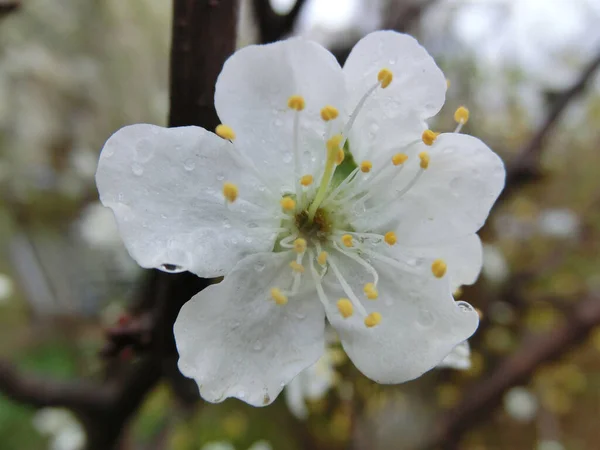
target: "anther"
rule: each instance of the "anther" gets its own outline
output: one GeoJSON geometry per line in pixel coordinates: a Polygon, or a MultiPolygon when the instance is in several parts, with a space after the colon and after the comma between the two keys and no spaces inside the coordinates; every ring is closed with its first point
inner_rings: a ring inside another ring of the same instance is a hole
{"type": "Polygon", "coordinates": [[[420,152],[418,156],[420,160],[420,167],[423,169],[427,169],[429,165],[430,161],[430,156],[428,152],[424,151],[422,152],[420,152]]]}
{"type": "Polygon", "coordinates": [[[378,292],[376,286],[372,283],[366,283],[364,287],[364,292],[367,298],[373,300],[378,298],[378,292]]]}
{"type": "Polygon", "coordinates": [[[422,135],[422,142],[429,146],[433,145],[439,134],[429,129],[424,131],[422,135]]]}
{"type": "Polygon", "coordinates": [[[230,182],[225,182],[223,186],[223,194],[227,201],[231,203],[235,202],[238,196],[238,187],[234,184],[230,182]]]}
{"type": "Polygon", "coordinates": [[[327,144],[327,149],[332,152],[335,151],[337,152],[340,148],[340,145],[344,137],[340,134],[336,134],[328,140],[327,141],[326,146],[327,144]]]}
{"type": "Polygon", "coordinates": [[[288,107],[291,109],[298,111],[302,111],[305,107],[305,101],[303,97],[299,95],[293,95],[289,97],[288,102],[288,107]]]}
{"type": "Polygon", "coordinates": [[[444,260],[440,259],[435,259],[437,260],[434,260],[431,266],[431,270],[434,276],[438,278],[442,278],[446,273],[447,269],[447,265],[444,260]]]}
{"type": "Polygon", "coordinates": [[[384,68],[379,71],[377,78],[380,83],[381,87],[385,89],[392,81],[393,77],[393,73],[388,69],[384,68]]]}
{"type": "Polygon", "coordinates": [[[354,310],[352,303],[349,299],[345,298],[340,298],[337,302],[337,307],[341,315],[345,318],[347,318],[353,315],[353,308],[354,310]]]}
{"type": "Polygon", "coordinates": [[[289,264],[293,271],[299,273],[303,273],[305,269],[303,265],[295,261],[291,261],[289,264]]]}
{"type": "Polygon", "coordinates": [[[343,149],[339,148],[341,149],[338,149],[335,161],[336,165],[340,165],[343,161],[345,157],[345,155],[343,149]]]}
{"type": "Polygon", "coordinates": [[[312,184],[313,182],[313,176],[309,174],[308,174],[301,177],[300,180],[301,185],[306,187],[312,184]]]}
{"type": "Polygon", "coordinates": [[[294,251],[298,253],[302,253],[306,250],[307,244],[306,240],[302,238],[297,238],[293,243],[294,247],[294,251]]]}
{"type": "Polygon", "coordinates": [[[295,200],[290,197],[283,197],[280,201],[281,206],[283,210],[287,211],[291,211],[295,208],[296,204],[295,200]]]}
{"type": "Polygon", "coordinates": [[[279,288],[272,288],[271,291],[271,296],[277,305],[283,305],[287,304],[288,300],[287,296],[284,295],[279,288]]]}
{"type": "Polygon", "coordinates": [[[338,109],[330,105],[327,105],[321,109],[321,118],[326,122],[337,118],[339,114],[338,109]]]}
{"type": "Polygon", "coordinates": [[[373,312],[368,315],[364,320],[364,324],[368,327],[370,328],[375,326],[379,324],[380,323],[382,318],[381,314],[377,312],[373,312]]]}
{"type": "Polygon", "coordinates": [[[353,239],[351,235],[350,234],[346,234],[341,237],[341,242],[347,247],[352,247],[353,245],[353,239]]]}
{"type": "Polygon", "coordinates": [[[235,139],[236,135],[235,133],[231,127],[223,124],[221,124],[216,127],[215,132],[219,137],[232,141],[235,139]]]}
{"type": "Polygon", "coordinates": [[[407,161],[408,157],[409,156],[403,153],[398,153],[394,155],[393,154],[392,161],[393,165],[397,166],[402,164],[407,161]]]}
{"type": "Polygon", "coordinates": [[[395,233],[392,231],[388,231],[384,236],[384,240],[387,244],[391,246],[395,245],[397,241],[397,237],[395,233]]]}
{"type": "Polygon", "coordinates": [[[364,173],[368,173],[371,171],[372,167],[372,163],[373,162],[366,160],[360,163],[360,170],[364,173]]]}
{"type": "Polygon", "coordinates": [[[318,256],[317,258],[317,262],[322,266],[326,265],[328,254],[326,251],[322,251],[318,256]]]}
{"type": "Polygon", "coordinates": [[[454,114],[454,120],[458,123],[463,125],[466,124],[469,119],[469,111],[466,107],[462,106],[458,107],[460,108],[457,108],[454,114]]]}

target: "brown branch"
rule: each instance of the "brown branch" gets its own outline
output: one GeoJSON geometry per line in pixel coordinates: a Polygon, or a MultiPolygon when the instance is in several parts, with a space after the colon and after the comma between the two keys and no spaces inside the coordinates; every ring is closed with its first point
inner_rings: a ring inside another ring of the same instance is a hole
{"type": "Polygon", "coordinates": [[[267,43],[274,42],[291,33],[301,10],[305,3],[305,0],[297,0],[291,10],[286,15],[281,15],[274,11],[269,0],[253,0],[252,5],[253,13],[258,24],[260,43],[267,43]]]}
{"type": "Polygon", "coordinates": [[[468,389],[466,398],[441,419],[431,441],[426,448],[450,448],[459,441],[462,434],[470,429],[477,423],[486,417],[501,401],[503,394],[510,388],[520,383],[526,382],[540,365],[555,359],[566,353],[576,344],[585,338],[592,328],[600,324],[600,296],[596,295],[582,301],[573,310],[572,314],[565,325],[554,331],[526,343],[512,356],[508,358],[502,363],[488,376],[484,378],[478,383],[468,389]]]}
{"type": "Polygon", "coordinates": [[[546,140],[558,121],[571,103],[575,98],[584,91],[593,75],[600,66],[600,52],[583,71],[576,83],[571,87],[560,94],[548,114],[543,124],[512,161],[507,166],[507,172],[506,187],[501,196],[503,200],[516,190],[515,189],[539,177],[541,173],[540,164],[546,140]]]}
{"type": "Polygon", "coordinates": [[[20,8],[21,6],[21,2],[16,0],[0,0],[0,18],[2,18],[10,13],[14,12],[20,8]]]}

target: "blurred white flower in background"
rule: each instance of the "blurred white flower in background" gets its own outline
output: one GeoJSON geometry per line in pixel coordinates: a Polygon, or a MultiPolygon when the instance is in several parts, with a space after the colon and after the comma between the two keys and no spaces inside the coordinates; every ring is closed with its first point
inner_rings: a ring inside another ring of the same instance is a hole
{"type": "Polygon", "coordinates": [[[503,400],[504,408],[507,414],[516,421],[523,422],[528,422],[532,420],[536,417],[539,407],[537,398],[531,391],[524,387],[514,387],[505,393],[503,400]]]}
{"type": "Polygon", "coordinates": [[[14,284],[11,278],[7,274],[0,273],[0,304],[8,302],[11,298],[13,294],[14,290],[14,284]]]}
{"type": "Polygon", "coordinates": [[[501,284],[508,278],[510,271],[508,264],[502,252],[498,246],[487,244],[483,244],[483,264],[482,273],[484,277],[494,284],[501,284]]]}
{"type": "Polygon", "coordinates": [[[536,447],[536,450],[566,450],[566,448],[561,442],[554,440],[543,440],[538,443],[536,447]]]}
{"type": "Polygon", "coordinates": [[[464,341],[456,346],[449,355],[445,357],[443,361],[439,364],[438,364],[437,368],[448,368],[458,370],[467,370],[471,368],[471,357],[470,346],[468,341],[464,341]]]}
{"type": "Polygon", "coordinates": [[[538,226],[541,233],[550,237],[563,238],[576,238],[580,231],[580,219],[572,210],[565,208],[558,208],[556,209],[546,209],[541,212],[538,217],[538,226]]]}
{"type": "Polygon", "coordinates": [[[35,413],[33,420],[33,425],[40,434],[47,435],[50,439],[50,445],[48,450],[82,450],[86,442],[86,436],[83,427],[73,414],[66,409],[60,408],[44,408],[35,413]]]}
{"type": "MultiPolygon", "coordinates": [[[[201,450],[236,450],[235,446],[233,446],[230,442],[224,441],[216,441],[205,444],[201,448],[201,450]]],[[[247,449],[249,450],[272,450],[272,447],[268,441],[262,440],[256,442],[247,449]]]]}

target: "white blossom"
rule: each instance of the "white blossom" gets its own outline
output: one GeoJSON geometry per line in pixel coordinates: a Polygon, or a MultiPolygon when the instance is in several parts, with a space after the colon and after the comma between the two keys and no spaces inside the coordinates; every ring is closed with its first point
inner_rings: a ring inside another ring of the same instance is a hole
{"type": "MultiPolygon", "coordinates": [[[[225,276],[224,280],[203,290],[184,305],[174,326],[181,373],[195,380],[204,399],[215,403],[234,396],[253,405],[268,405],[298,373],[315,363],[324,352],[325,317],[336,330],[349,359],[367,376],[380,383],[399,383],[415,378],[434,367],[478,328],[478,314],[466,302],[455,302],[451,294],[457,285],[474,282],[481,268],[482,250],[477,233],[504,184],[505,172],[501,159],[478,139],[456,132],[439,134],[427,129],[426,120],[436,114],[445,102],[446,78],[425,50],[410,36],[381,30],[365,37],[355,46],[342,69],[330,52],[316,43],[300,38],[240,49],[226,61],[216,85],[215,106],[222,123],[214,133],[198,127],[165,128],[140,123],[117,131],[103,147],[96,177],[102,203],[112,209],[128,251],[141,266],[173,272],[187,270],[203,277],[225,276]]],[[[468,110],[460,107],[455,116],[459,131],[468,118],[468,110]]]]}

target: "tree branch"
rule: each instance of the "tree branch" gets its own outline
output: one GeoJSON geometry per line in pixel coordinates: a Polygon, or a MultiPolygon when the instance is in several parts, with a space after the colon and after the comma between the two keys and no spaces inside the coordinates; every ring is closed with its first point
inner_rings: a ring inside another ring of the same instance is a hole
{"type": "Polygon", "coordinates": [[[291,10],[286,15],[281,15],[274,11],[269,0],[252,0],[253,13],[258,24],[260,43],[267,43],[274,42],[291,33],[301,10],[305,3],[305,0],[297,0],[291,10]]]}
{"type": "Polygon", "coordinates": [[[600,296],[596,295],[582,301],[573,310],[572,314],[565,325],[558,329],[526,343],[512,356],[508,358],[502,363],[494,371],[468,390],[467,397],[441,419],[431,441],[426,448],[450,448],[455,443],[459,441],[463,433],[487,416],[487,412],[492,411],[501,401],[503,394],[510,388],[520,383],[526,382],[541,364],[558,358],[587,336],[591,329],[600,324],[600,296]]]}

